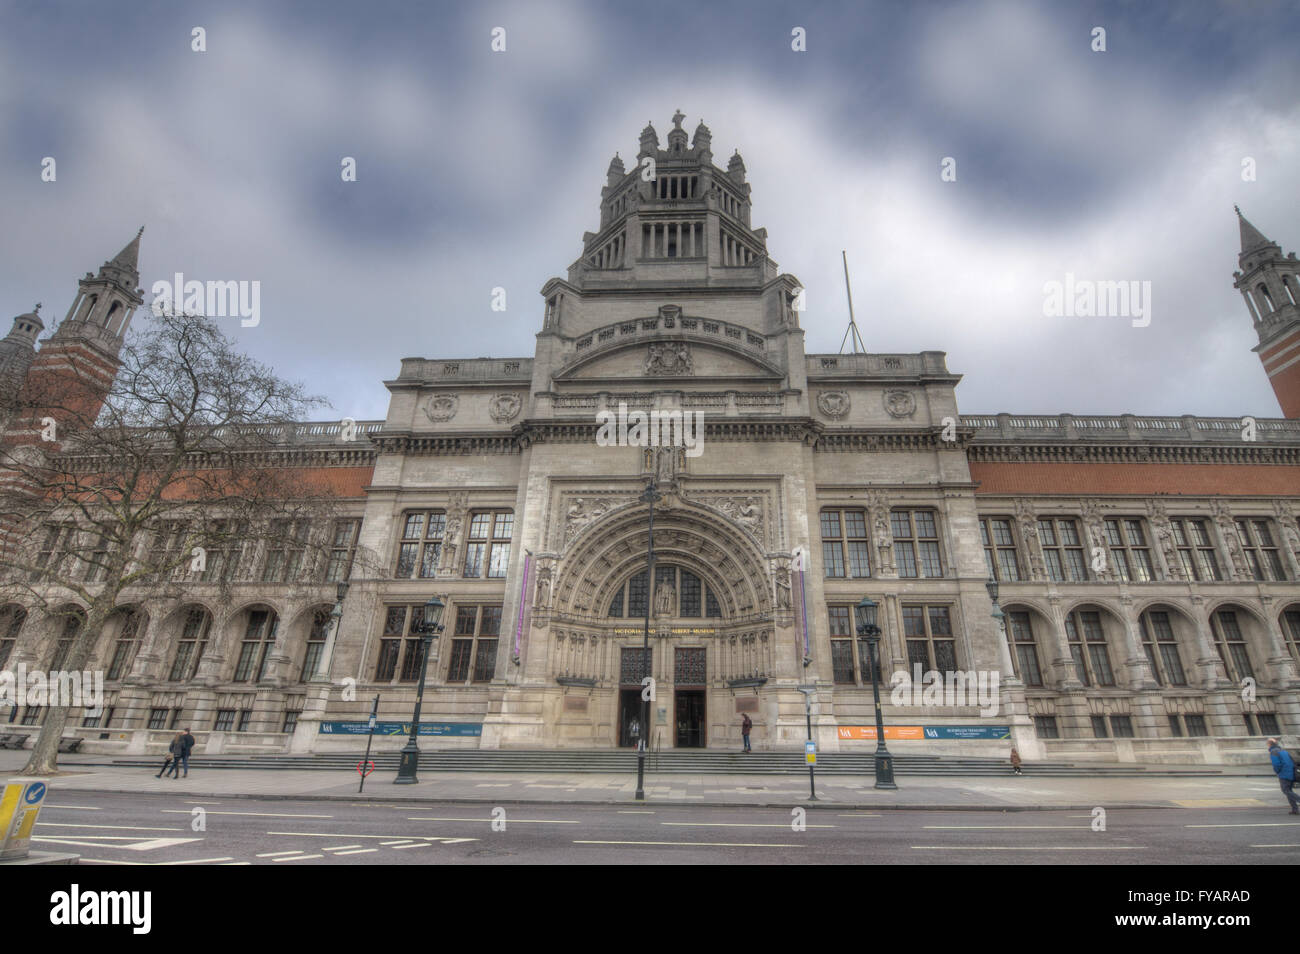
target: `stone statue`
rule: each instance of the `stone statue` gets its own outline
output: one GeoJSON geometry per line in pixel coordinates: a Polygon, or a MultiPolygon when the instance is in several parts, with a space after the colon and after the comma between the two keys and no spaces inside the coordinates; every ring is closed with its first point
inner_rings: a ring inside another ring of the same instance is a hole
{"type": "Polygon", "coordinates": [[[657,615],[675,615],[675,589],[673,585],[665,580],[659,583],[655,592],[655,609],[657,615]]]}
{"type": "Polygon", "coordinates": [[[789,570],[783,566],[777,569],[775,577],[775,602],[778,610],[789,610],[791,606],[791,594],[792,590],[789,570]]]}

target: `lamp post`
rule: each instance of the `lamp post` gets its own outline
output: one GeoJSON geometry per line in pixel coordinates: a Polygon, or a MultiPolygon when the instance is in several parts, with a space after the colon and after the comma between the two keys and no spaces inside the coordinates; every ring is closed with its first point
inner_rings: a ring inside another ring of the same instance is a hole
{"type": "Polygon", "coordinates": [[[430,648],[433,637],[443,631],[441,621],[444,609],[444,602],[436,594],[426,603],[420,627],[422,655],[416,700],[409,738],[401,753],[398,774],[394,780],[394,784],[416,784],[418,780],[417,775],[419,751],[416,739],[419,727],[423,692],[430,648]]]}
{"type": "Polygon", "coordinates": [[[877,603],[865,596],[855,607],[855,614],[858,636],[867,641],[869,650],[877,735],[877,745],[874,758],[875,778],[875,789],[897,789],[894,779],[892,760],[886,747],[879,689],[879,679],[878,648],[882,631],[876,622],[877,603]]]}
{"type": "Polygon", "coordinates": [[[991,578],[984,584],[993,605],[991,615],[998,625],[1000,634],[999,647],[999,656],[1004,674],[1004,681],[1007,686],[1019,686],[1020,682],[1017,675],[1009,641],[1007,636],[1006,619],[1006,613],[1001,609],[998,599],[999,585],[996,579],[991,578]]]}
{"type": "Polygon", "coordinates": [[[638,499],[649,505],[649,530],[647,564],[647,583],[643,637],[642,667],[644,667],[642,684],[641,729],[638,740],[638,754],[636,800],[644,800],[644,773],[649,729],[649,691],[643,679],[651,676],[649,669],[649,633],[651,610],[654,594],[654,577],[655,563],[653,538],[654,516],[654,504],[662,498],[653,476],[638,499]]]}

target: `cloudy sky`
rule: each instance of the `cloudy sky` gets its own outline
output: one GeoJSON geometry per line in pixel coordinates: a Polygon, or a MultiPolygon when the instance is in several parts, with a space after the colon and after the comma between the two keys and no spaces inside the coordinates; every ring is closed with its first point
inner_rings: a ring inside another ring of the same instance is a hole
{"type": "Polygon", "coordinates": [[[539,288],[580,255],[582,232],[596,229],[605,168],[615,151],[630,159],[647,119],[665,136],[675,109],[710,125],[717,157],[741,150],[753,189],[754,225],[768,228],[770,255],[807,287],[807,350],[838,352],[847,319],[839,250],[848,250],[858,323],[870,351],[946,350],[963,412],[1280,414],[1252,348],[1258,341],[1232,278],[1239,246],[1234,204],[1285,250],[1300,249],[1300,62],[1295,53],[1300,3],[673,3],[166,3],[2,3],[0,12],[0,311],[8,318],[43,300],[47,325],[64,316],[83,272],[96,269],[143,225],[142,286],[172,276],[261,281],[261,324],[228,329],[249,352],[331,400],[338,415],[380,419],[401,357],[530,356],[543,314],[539,288]],[[1151,322],[1044,316],[1044,282],[1075,278],[1151,282],[1151,322]],[[356,157],[358,182],[342,182],[340,160],[356,157]],[[507,312],[490,310],[493,287],[507,289],[507,312]],[[956,159],[957,181],[940,181],[943,157],[956,159]],[[506,52],[491,51],[492,28],[506,28],[506,52]],[[56,158],[57,181],[41,181],[43,157],[56,158]],[[191,50],[193,27],[206,30],[206,53],[191,50]],[[791,50],[793,28],[805,28],[807,52],[791,50]],[[1106,52],[1092,51],[1094,27],[1105,28],[1106,52]],[[1253,159],[1257,180],[1242,181],[1244,158],[1253,159]]]}

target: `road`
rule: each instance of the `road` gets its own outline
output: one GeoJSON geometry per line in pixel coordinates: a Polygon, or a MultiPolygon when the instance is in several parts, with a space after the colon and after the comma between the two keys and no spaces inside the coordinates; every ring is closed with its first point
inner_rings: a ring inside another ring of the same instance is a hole
{"type": "Polygon", "coordinates": [[[1133,865],[1188,864],[1294,864],[1300,856],[1300,819],[1277,808],[1115,810],[1105,813],[1105,831],[1095,830],[1092,814],[1078,811],[1018,812],[976,811],[857,811],[831,807],[806,810],[746,807],[719,808],[643,805],[505,805],[437,803],[387,804],[342,801],[218,798],[63,791],[52,796],[39,817],[33,848],[80,852],[83,864],[247,865],[382,864],[710,864],[1008,864],[1133,865]]]}

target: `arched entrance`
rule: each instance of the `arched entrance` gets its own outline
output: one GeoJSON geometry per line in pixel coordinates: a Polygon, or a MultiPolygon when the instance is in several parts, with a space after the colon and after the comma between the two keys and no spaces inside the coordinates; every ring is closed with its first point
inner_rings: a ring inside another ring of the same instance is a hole
{"type": "Polygon", "coordinates": [[[548,667],[551,677],[569,690],[586,690],[595,743],[633,747],[643,736],[651,748],[706,748],[722,726],[736,721],[734,681],[760,686],[775,672],[777,651],[769,563],[753,535],[717,510],[678,499],[668,508],[655,507],[655,579],[647,576],[648,508],[636,502],[609,509],[576,534],[555,566],[552,606],[541,608],[549,624],[548,667]],[[648,725],[643,725],[643,678],[653,678],[654,699],[650,700],[648,725]]]}

